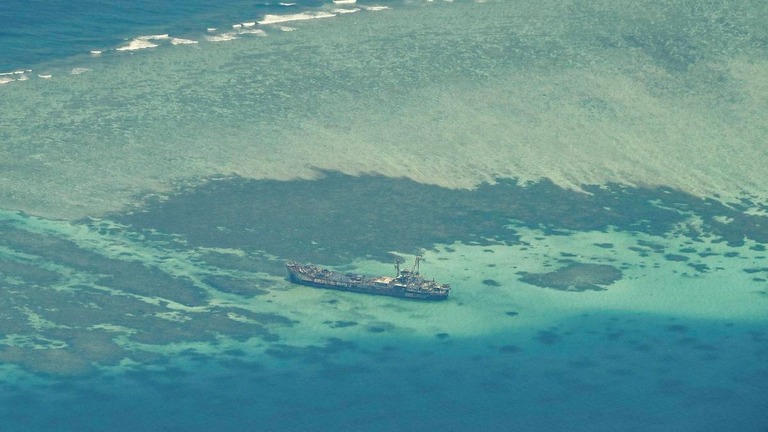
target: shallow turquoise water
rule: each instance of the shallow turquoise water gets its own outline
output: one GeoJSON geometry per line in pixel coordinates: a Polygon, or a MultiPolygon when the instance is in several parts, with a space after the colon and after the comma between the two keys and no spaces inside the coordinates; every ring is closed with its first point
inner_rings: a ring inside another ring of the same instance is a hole
{"type": "MultiPolygon", "coordinates": [[[[33,38],[36,16],[26,4],[9,4],[18,25],[0,36],[14,47],[1,63],[11,73],[0,75],[0,329],[0,418],[14,430],[510,430],[765,431],[768,282],[765,179],[766,9],[762,3],[673,2],[662,6],[649,3],[455,1],[278,5],[135,4],[130,10],[108,4],[52,25],[65,38],[33,38]],[[284,278],[283,261],[292,259],[374,274],[390,274],[395,256],[425,255],[425,275],[453,285],[450,301],[422,303],[292,286],[284,278]]],[[[67,15],[49,5],[38,13],[67,15]]]]}

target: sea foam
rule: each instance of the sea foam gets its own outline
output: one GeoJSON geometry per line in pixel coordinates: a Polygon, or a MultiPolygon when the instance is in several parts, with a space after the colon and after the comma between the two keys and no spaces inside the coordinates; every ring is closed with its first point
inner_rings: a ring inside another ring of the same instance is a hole
{"type": "Polygon", "coordinates": [[[27,69],[25,70],[17,70],[9,72],[6,72],[0,73],[0,76],[21,75],[22,75],[26,73],[31,72],[31,69],[27,69]]]}
{"type": "Polygon", "coordinates": [[[358,8],[347,9],[345,8],[336,8],[338,9],[333,9],[332,13],[339,14],[345,14],[358,12],[362,9],[358,8]]]}
{"type": "Polygon", "coordinates": [[[267,32],[261,29],[255,29],[247,28],[249,29],[244,29],[239,31],[238,34],[248,34],[260,36],[267,36],[267,32]]]}
{"type": "Polygon", "coordinates": [[[177,38],[172,38],[169,42],[173,45],[180,45],[197,44],[198,42],[199,41],[189,39],[177,38]]]}
{"type": "Polygon", "coordinates": [[[280,15],[265,15],[261,21],[258,21],[259,24],[273,24],[294,21],[306,20],[324,18],[329,18],[337,15],[333,13],[323,12],[303,12],[303,13],[280,15]]]}
{"type": "Polygon", "coordinates": [[[117,51],[131,51],[140,49],[153,48],[159,45],[151,41],[162,40],[166,40],[171,38],[168,34],[157,34],[155,35],[146,35],[137,37],[131,41],[128,45],[116,48],[117,51]]]}
{"type": "Polygon", "coordinates": [[[235,33],[227,32],[229,33],[224,33],[217,35],[210,35],[205,37],[206,40],[210,42],[218,42],[231,41],[237,39],[237,37],[235,33]]]}
{"type": "Polygon", "coordinates": [[[127,45],[120,47],[116,48],[117,51],[132,51],[136,50],[149,48],[153,48],[159,45],[148,40],[140,39],[134,39],[127,45]]]}
{"type": "Polygon", "coordinates": [[[168,39],[170,38],[169,34],[157,34],[155,35],[148,35],[140,36],[136,39],[149,40],[157,40],[168,39]]]}

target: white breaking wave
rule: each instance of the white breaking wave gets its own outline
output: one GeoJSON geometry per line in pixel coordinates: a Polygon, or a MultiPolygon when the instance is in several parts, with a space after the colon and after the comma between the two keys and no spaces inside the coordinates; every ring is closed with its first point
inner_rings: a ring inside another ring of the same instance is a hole
{"type": "Polygon", "coordinates": [[[23,70],[18,70],[7,72],[0,73],[0,85],[5,84],[16,81],[25,81],[30,79],[28,74],[33,71],[30,69],[23,70]]]}
{"type": "Polygon", "coordinates": [[[90,53],[91,55],[96,56],[103,54],[101,50],[91,50],[90,53]]]}
{"type": "Polygon", "coordinates": [[[211,35],[205,37],[207,41],[212,42],[221,42],[234,40],[239,38],[237,36],[246,35],[267,36],[266,30],[251,28],[251,26],[245,26],[241,24],[237,24],[232,26],[235,30],[235,31],[223,33],[216,35],[211,35]]]}
{"type": "Polygon", "coordinates": [[[267,24],[273,24],[294,21],[306,20],[324,18],[329,18],[337,15],[333,13],[323,12],[305,12],[303,13],[280,15],[265,15],[263,19],[257,23],[264,25],[267,24]]]}
{"type": "Polygon", "coordinates": [[[135,39],[146,40],[159,40],[168,39],[170,38],[169,34],[159,34],[155,35],[150,35],[140,36],[135,39]]]}
{"type": "Polygon", "coordinates": [[[138,38],[131,41],[128,45],[116,48],[117,51],[130,51],[142,49],[153,48],[159,45],[148,40],[138,38]]]}
{"type": "Polygon", "coordinates": [[[172,38],[170,42],[173,45],[180,45],[197,44],[198,42],[199,41],[189,39],[177,38],[172,38]]]}
{"type": "Polygon", "coordinates": [[[158,34],[156,35],[146,35],[137,37],[131,41],[128,45],[116,48],[117,51],[130,51],[157,47],[159,45],[151,41],[160,40],[166,40],[171,38],[168,34],[158,34]]]}
{"type": "Polygon", "coordinates": [[[231,41],[237,39],[237,38],[236,34],[232,33],[221,33],[223,34],[207,36],[205,37],[207,41],[212,42],[218,42],[231,41]]]}
{"type": "Polygon", "coordinates": [[[267,32],[261,29],[245,29],[240,31],[239,30],[238,34],[250,34],[260,36],[267,36],[267,32]]]}
{"type": "Polygon", "coordinates": [[[358,8],[347,9],[343,8],[339,8],[332,10],[333,13],[340,14],[345,14],[358,12],[362,9],[358,8]]]}
{"type": "Polygon", "coordinates": [[[333,0],[333,3],[338,4],[355,4],[356,2],[356,0],[333,0]]]}
{"type": "Polygon", "coordinates": [[[392,9],[388,6],[362,6],[362,8],[368,11],[378,11],[392,9]]]}
{"type": "Polygon", "coordinates": [[[26,69],[28,70],[17,70],[9,72],[6,72],[0,73],[0,76],[19,75],[22,75],[26,73],[31,72],[31,69],[26,69]]]}
{"type": "Polygon", "coordinates": [[[90,69],[88,68],[76,67],[71,70],[71,74],[73,75],[77,75],[90,71],[90,69]]]}
{"type": "Polygon", "coordinates": [[[52,77],[52,75],[50,74],[39,74],[38,77],[42,79],[51,79],[52,77]]]}

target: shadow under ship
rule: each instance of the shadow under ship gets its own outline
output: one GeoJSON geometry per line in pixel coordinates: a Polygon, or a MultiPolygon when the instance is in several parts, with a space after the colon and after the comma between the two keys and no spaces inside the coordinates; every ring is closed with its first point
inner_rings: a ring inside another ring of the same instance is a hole
{"type": "Polygon", "coordinates": [[[350,273],[342,273],[311,265],[304,265],[293,262],[286,263],[290,280],[295,283],[309,286],[355,292],[422,300],[443,300],[447,298],[450,290],[450,285],[437,283],[433,280],[426,280],[419,272],[419,263],[423,258],[417,257],[412,270],[400,270],[399,261],[395,263],[396,277],[384,276],[372,276],[350,273]]]}

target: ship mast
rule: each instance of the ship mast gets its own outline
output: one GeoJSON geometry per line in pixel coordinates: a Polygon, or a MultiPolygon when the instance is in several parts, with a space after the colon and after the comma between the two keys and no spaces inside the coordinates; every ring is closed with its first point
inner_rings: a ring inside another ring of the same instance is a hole
{"type": "Polygon", "coordinates": [[[419,273],[419,264],[423,259],[423,257],[421,256],[416,256],[415,259],[414,266],[412,270],[412,273],[416,275],[420,274],[419,273]]]}
{"type": "Polygon", "coordinates": [[[396,273],[396,277],[399,277],[400,275],[400,268],[399,263],[400,265],[400,259],[398,258],[397,257],[395,263],[396,273]]]}

